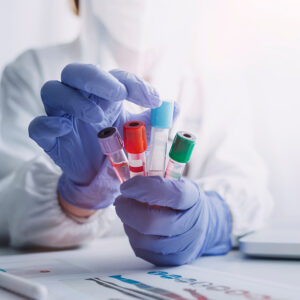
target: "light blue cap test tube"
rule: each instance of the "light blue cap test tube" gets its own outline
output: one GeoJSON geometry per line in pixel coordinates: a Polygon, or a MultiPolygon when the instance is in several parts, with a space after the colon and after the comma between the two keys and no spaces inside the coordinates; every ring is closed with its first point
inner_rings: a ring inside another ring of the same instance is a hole
{"type": "Polygon", "coordinates": [[[151,117],[150,122],[152,127],[160,128],[164,129],[168,129],[172,127],[173,118],[174,102],[172,101],[163,101],[161,105],[162,106],[156,107],[158,108],[151,109],[151,117]]]}
{"type": "Polygon", "coordinates": [[[173,117],[174,103],[170,101],[163,101],[160,107],[152,109],[151,112],[150,125],[151,123],[151,135],[150,150],[148,164],[148,176],[164,176],[165,170],[167,152],[168,134],[169,130],[172,126],[173,121],[173,117]]]}

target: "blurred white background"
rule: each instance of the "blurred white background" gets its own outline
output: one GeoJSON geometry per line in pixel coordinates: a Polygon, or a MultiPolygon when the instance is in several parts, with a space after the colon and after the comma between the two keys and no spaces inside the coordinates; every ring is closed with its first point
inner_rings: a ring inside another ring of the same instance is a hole
{"type": "Polygon", "coordinates": [[[28,0],[25,1],[21,0],[0,0],[0,35],[1,39],[0,62],[0,72],[6,64],[15,58],[19,54],[29,48],[40,47],[55,44],[61,42],[66,42],[72,40],[77,35],[79,26],[79,21],[72,11],[72,4],[71,0],[50,0],[52,1],[28,0]]]}
{"type": "MultiPolygon", "coordinates": [[[[274,219],[279,219],[283,216],[293,219],[300,216],[300,114],[300,0],[201,0],[201,10],[199,14],[198,43],[196,52],[209,67],[219,70],[226,74],[226,70],[236,70],[245,84],[245,95],[250,99],[254,109],[254,115],[255,135],[257,147],[268,165],[270,172],[270,189],[276,201],[274,219]]],[[[49,1],[31,0],[0,0],[0,35],[1,39],[0,72],[3,66],[24,50],[30,47],[38,47],[72,40],[78,32],[78,20],[71,11],[70,0],[53,0],[49,1]]]]}
{"type": "Polygon", "coordinates": [[[274,217],[276,221],[282,218],[293,220],[300,217],[300,87],[300,0],[248,0],[238,1],[211,0],[202,2],[199,43],[199,49],[204,61],[208,61],[210,68],[215,68],[221,71],[234,69],[241,76],[245,86],[245,95],[253,105],[254,117],[255,139],[258,149],[268,165],[270,174],[270,189],[276,202],[274,217]]]}

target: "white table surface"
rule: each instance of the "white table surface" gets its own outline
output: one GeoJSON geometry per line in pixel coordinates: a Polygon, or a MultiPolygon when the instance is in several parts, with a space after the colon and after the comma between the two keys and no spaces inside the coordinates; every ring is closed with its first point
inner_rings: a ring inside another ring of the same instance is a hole
{"type": "MultiPolygon", "coordinates": [[[[116,271],[150,269],[152,265],[136,257],[130,247],[126,236],[119,238],[109,238],[96,241],[77,249],[60,251],[42,252],[20,251],[12,249],[8,247],[0,247],[0,267],[8,261],[15,258],[24,260],[34,256],[38,259],[58,259],[67,257],[75,262],[86,265],[93,272],[103,273],[116,271]]],[[[246,257],[236,249],[223,256],[216,256],[202,257],[195,261],[193,265],[217,271],[227,272],[232,274],[260,280],[268,281],[276,284],[287,285],[294,287],[300,287],[300,260],[262,259],[250,258],[246,257]]],[[[4,299],[20,299],[8,297],[4,299]]]]}

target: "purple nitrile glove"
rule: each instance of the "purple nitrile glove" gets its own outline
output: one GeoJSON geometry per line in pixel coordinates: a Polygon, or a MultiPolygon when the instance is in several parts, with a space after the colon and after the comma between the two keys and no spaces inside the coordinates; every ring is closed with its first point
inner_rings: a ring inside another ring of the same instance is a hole
{"type": "Polygon", "coordinates": [[[118,215],[124,224],[124,228],[135,254],[139,257],[159,266],[168,265],[179,265],[191,262],[202,255],[218,255],[227,253],[231,248],[231,217],[229,209],[224,200],[215,192],[205,192],[194,182],[187,179],[171,180],[156,176],[147,177],[137,176],[127,181],[121,185],[121,195],[116,200],[114,204],[118,215]]]}
{"type": "Polygon", "coordinates": [[[77,207],[87,209],[97,209],[106,207],[112,204],[119,191],[119,183],[108,160],[101,150],[97,140],[97,133],[105,127],[116,126],[122,134],[122,124],[130,120],[139,120],[144,121],[149,130],[150,109],[140,114],[134,115],[123,109],[123,100],[127,100],[144,107],[151,108],[159,106],[161,102],[157,93],[150,85],[132,74],[121,70],[114,70],[107,72],[94,65],[88,64],[73,63],[66,66],[63,70],[61,76],[61,81],[47,81],[41,89],[41,95],[47,116],[41,116],[34,119],[29,126],[29,136],[36,141],[61,169],[63,173],[59,180],[58,190],[62,198],[67,202],[77,207]]]}

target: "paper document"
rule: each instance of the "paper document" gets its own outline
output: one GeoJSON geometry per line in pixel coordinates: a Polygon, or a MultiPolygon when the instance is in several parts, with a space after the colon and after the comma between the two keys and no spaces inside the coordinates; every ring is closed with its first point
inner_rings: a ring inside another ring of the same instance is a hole
{"type": "Polygon", "coordinates": [[[236,299],[269,300],[286,300],[299,299],[300,289],[295,289],[285,286],[280,286],[267,282],[258,281],[204,268],[193,266],[185,266],[173,268],[151,268],[144,270],[124,272],[114,272],[106,274],[96,273],[91,273],[86,269],[63,260],[57,259],[49,259],[51,260],[41,261],[32,260],[3,263],[0,267],[10,273],[32,279],[42,283],[48,287],[49,293],[49,299],[84,299],[88,300],[97,299],[117,300],[134,299],[145,299],[168,300],[172,299],[181,300],[193,299],[200,300],[236,299]]]}
{"type": "Polygon", "coordinates": [[[125,299],[154,299],[161,300],[174,299],[181,300],[194,299],[198,300],[219,299],[225,300],[230,299],[277,300],[282,299],[299,299],[299,290],[292,291],[286,287],[279,287],[271,284],[241,278],[224,273],[195,267],[183,266],[184,267],[165,269],[153,270],[146,272],[140,272],[128,274],[113,274],[109,276],[92,276],[68,280],[62,280],[61,282],[79,293],[85,297],[90,296],[87,299],[125,299]]]}

